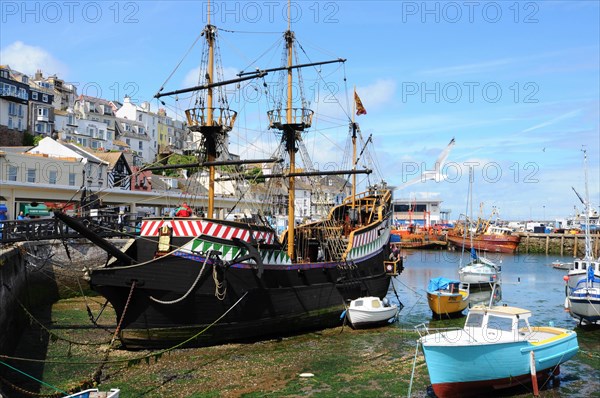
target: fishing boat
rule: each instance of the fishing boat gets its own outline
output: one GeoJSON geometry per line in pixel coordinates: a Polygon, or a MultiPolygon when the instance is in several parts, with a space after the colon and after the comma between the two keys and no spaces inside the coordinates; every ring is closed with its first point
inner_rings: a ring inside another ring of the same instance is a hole
{"type": "Polygon", "coordinates": [[[442,330],[428,329],[424,324],[417,327],[420,335],[418,343],[422,346],[433,390],[438,398],[477,396],[486,396],[495,390],[524,385],[533,385],[534,396],[538,394],[538,384],[543,385],[548,377],[558,374],[560,365],[575,356],[579,349],[576,332],[570,330],[547,326],[530,326],[531,311],[511,306],[492,306],[481,305],[470,308],[463,329],[442,330]]]}
{"type": "Polygon", "coordinates": [[[428,304],[435,318],[460,316],[467,307],[469,303],[469,284],[454,280],[442,277],[430,279],[427,290],[428,304]]]}
{"type": "Polygon", "coordinates": [[[591,236],[589,225],[590,204],[589,197],[588,179],[587,158],[587,152],[583,148],[584,164],[585,196],[585,200],[573,189],[585,208],[585,252],[583,257],[575,259],[572,266],[564,278],[566,282],[565,297],[565,308],[570,308],[570,301],[569,296],[577,289],[581,287],[581,283],[589,279],[589,273],[591,272],[595,278],[600,278],[600,258],[593,258],[591,236]]]}
{"type": "Polygon", "coordinates": [[[586,279],[579,282],[575,289],[572,290],[568,297],[569,303],[568,309],[572,317],[579,319],[582,322],[595,323],[600,321],[600,278],[596,278],[594,275],[593,268],[588,268],[588,275],[586,279]]]}
{"type": "Polygon", "coordinates": [[[573,262],[563,262],[559,260],[556,260],[551,263],[551,264],[554,269],[567,270],[569,270],[573,268],[574,264],[573,262]]]}
{"type": "Polygon", "coordinates": [[[506,253],[514,253],[517,249],[521,239],[520,235],[514,233],[511,228],[500,226],[498,220],[492,224],[492,219],[497,213],[497,209],[493,208],[490,216],[487,220],[482,217],[483,207],[480,207],[480,216],[475,220],[471,217],[457,223],[455,227],[447,232],[447,241],[457,247],[461,248],[464,243],[467,249],[473,248],[478,251],[506,253]],[[467,230],[474,236],[469,242],[464,242],[464,237],[467,230]]]}
{"type": "Polygon", "coordinates": [[[378,297],[362,297],[357,299],[352,300],[346,311],[346,315],[350,324],[354,328],[365,328],[383,325],[391,323],[396,320],[399,312],[399,305],[389,303],[388,298],[381,299],[378,297]]]}
{"type": "Polygon", "coordinates": [[[64,214],[56,216],[107,251],[114,259],[106,267],[92,270],[89,274],[91,288],[107,299],[115,309],[119,338],[126,348],[137,348],[212,345],[235,341],[252,341],[338,326],[341,322],[339,316],[347,301],[366,296],[383,298],[387,293],[393,271],[401,268],[397,260],[393,267],[383,263],[388,259],[393,195],[385,182],[368,185],[364,192],[357,192],[356,175],[372,172],[367,168],[357,167],[357,143],[363,143],[361,161],[368,159],[370,139],[364,141],[353,115],[366,113],[355,92],[355,109],[349,122],[352,153],[348,158],[352,163],[347,170],[316,171],[305,159],[304,136],[313,123],[313,111],[307,108],[307,102],[294,95],[299,83],[293,81],[305,67],[318,74],[323,65],[346,62],[340,58],[330,61],[294,64],[298,54],[296,37],[290,25],[282,37],[284,46],[284,66],[239,73],[236,79],[215,82],[214,62],[220,58],[215,52],[219,29],[210,24],[210,10],[203,34],[207,46],[198,86],[166,92],[162,89],[154,96],[161,99],[188,93],[198,96],[194,103],[198,105],[185,111],[188,126],[202,144],[198,152],[202,158],[192,166],[208,168],[208,195],[205,215],[200,217],[149,217],[141,221],[139,238],[130,242],[122,252],[64,214]],[[280,81],[285,82],[282,101],[275,100],[276,108],[267,112],[269,129],[275,132],[279,144],[272,158],[246,161],[222,159],[228,132],[234,127],[238,113],[229,109],[224,92],[216,92],[226,86],[253,79],[262,79],[273,72],[281,74],[280,81]],[[276,180],[287,197],[287,227],[279,237],[263,212],[257,212],[242,220],[220,219],[215,208],[215,167],[257,163],[284,164],[277,172],[261,176],[268,182],[276,180]],[[295,186],[298,179],[321,178],[328,175],[351,175],[352,193],[331,209],[323,219],[302,224],[296,213],[295,186]],[[303,168],[296,168],[296,152],[303,156],[303,168]]]}
{"type": "MultiPolygon", "coordinates": [[[[459,278],[461,282],[476,285],[484,285],[493,284],[499,281],[501,274],[501,267],[485,257],[478,255],[474,247],[473,229],[469,227],[469,231],[465,228],[463,232],[462,250],[459,265],[459,278]],[[467,248],[467,243],[466,234],[469,234],[471,260],[467,265],[462,265],[462,256],[467,248]]],[[[472,199],[473,167],[469,168],[469,184],[467,204],[467,211],[469,211],[472,219],[472,199]]]]}

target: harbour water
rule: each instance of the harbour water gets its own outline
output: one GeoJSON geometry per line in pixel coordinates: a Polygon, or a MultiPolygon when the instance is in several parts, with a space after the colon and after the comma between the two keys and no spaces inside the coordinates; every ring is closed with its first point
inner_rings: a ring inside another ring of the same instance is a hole
{"type": "MultiPolygon", "coordinates": [[[[577,326],[577,321],[564,311],[565,285],[563,277],[567,272],[555,269],[550,265],[554,260],[573,261],[571,257],[550,256],[531,254],[509,254],[493,253],[485,256],[502,267],[502,304],[528,308],[534,313],[536,321],[541,324],[552,322],[559,327],[572,328],[577,326]]],[[[405,268],[401,275],[394,280],[394,285],[404,306],[400,325],[409,326],[431,320],[431,312],[427,303],[426,290],[428,282],[431,278],[442,276],[457,279],[461,256],[460,251],[414,251],[406,253],[405,268]]],[[[464,253],[462,264],[469,263],[469,253],[464,253]]],[[[392,292],[390,299],[395,297],[392,292]]]]}
{"type": "MultiPolygon", "coordinates": [[[[581,327],[578,321],[570,316],[564,309],[565,289],[564,277],[568,271],[555,269],[550,265],[554,260],[573,261],[573,257],[550,256],[534,254],[488,254],[488,258],[502,266],[502,277],[501,281],[502,293],[502,304],[530,309],[534,315],[530,321],[532,325],[551,325],[575,330],[578,334],[580,351],[574,359],[561,365],[561,385],[553,396],[567,397],[576,396],[598,396],[600,392],[600,326],[592,325],[581,327]],[[582,385],[585,390],[581,392],[582,385]]],[[[433,319],[427,301],[426,290],[429,279],[440,276],[458,279],[458,269],[461,257],[461,251],[413,251],[406,253],[405,268],[401,275],[395,278],[388,294],[388,299],[392,302],[397,302],[395,289],[403,306],[397,327],[413,330],[415,325],[426,323],[431,328],[452,326],[462,327],[465,318],[438,321],[433,319]]],[[[485,293],[474,290],[475,297],[485,299],[485,293]]],[[[462,264],[468,263],[470,254],[464,253],[462,264]]]]}

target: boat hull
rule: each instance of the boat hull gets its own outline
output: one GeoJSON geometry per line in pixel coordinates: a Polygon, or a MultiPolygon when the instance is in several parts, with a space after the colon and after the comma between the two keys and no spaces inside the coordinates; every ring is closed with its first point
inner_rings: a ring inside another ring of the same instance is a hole
{"type": "Polygon", "coordinates": [[[347,312],[349,321],[352,327],[357,329],[373,327],[387,324],[398,315],[398,307],[394,305],[378,311],[367,311],[355,309],[348,309],[347,312]]]}
{"type": "Polygon", "coordinates": [[[469,250],[473,248],[478,251],[508,253],[513,253],[517,250],[520,240],[520,236],[516,235],[480,235],[473,237],[471,244],[470,240],[465,240],[462,235],[454,235],[449,232],[446,239],[456,247],[461,247],[464,245],[465,249],[469,250]]]}
{"type": "Polygon", "coordinates": [[[431,310],[435,317],[454,317],[461,316],[463,311],[467,308],[469,302],[468,298],[468,294],[464,294],[456,293],[452,294],[448,293],[432,292],[427,292],[428,303],[431,310]]]}
{"type": "Polygon", "coordinates": [[[348,262],[316,262],[309,257],[317,255],[316,246],[305,247],[306,261],[292,263],[267,228],[258,229],[231,222],[198,219],[178,224],[175,220],[142,224],[142,237],[129,246],[126,253],[140,263],[126,266],[111,266],[91,271],[90,286],[107,299],[115,309],[121,342],[128,348],[171,347],[175,345],[190,346],[204,346],[239,341],[252,341],[338,326],[341,322],[339,315],[344,309],[344,303],[362,296],[376,296],[382,299],[387,293],[391,278],[383,266],[389,254],[389,222],[386,218],[354,234],[347,256],[348,262]],[[178,249],[163,255],[156,256],[159,239],[157,233],[167,221],[173,226],[173,237],[169,245],[178,249]],[[238,256],[248,252],[249,243],[241,244],[240,238],[251,240],[252,235],[264,242],[255,246],[260,260],[235,261],[238,256]],[[210,253],[218,253],[217,259],[210,253]]]}
{"type": "Polygon", "coordinates": [[[569,313],[575,318],[587,321],[593,323],[600,321],[600,288],[582,288],[574,291],[568,296],[569,302],[569,313]]]}
{"type": "Polygon", "coordinates": [[[537,374],[539,378],[553,371],[562,363],[573,357],[579,351],[575,333],[571,333],[560,338],[538,345],[533,344],[526,341],[505,343],[497,343],[466,345],[439,345],[429,346],[424,343],[423,347],[434,392],[440,398],[475,396],[479,396],[491,391],[531,383],[530,358],[530,351],[534,352],[537,374]]]}

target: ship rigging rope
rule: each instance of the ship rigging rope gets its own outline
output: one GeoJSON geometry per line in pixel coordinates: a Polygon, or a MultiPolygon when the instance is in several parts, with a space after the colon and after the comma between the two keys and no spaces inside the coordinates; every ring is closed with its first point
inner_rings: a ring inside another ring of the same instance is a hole
{"type": "Polygon", "coordinates": [[[160,300],[152,296],[148,296],[151,300],[157,303],[167,305],[179,303],[189,296],[190,293],[194,290],[198,283],[202,275],[211,254],[208,254],[205,258],[203,265],[198,274],[194,282],[183,296],[179,298],[174,300],[166,301],[160,300]]]}
{"type": "Polygon", "coordinates": [[[207,330],[219,322],[245,298],[249,292],[247,290],[234,304],[217,319],[197,333],[189,338],[171,347],[135,358],[125,358],[109,360],[95,361],[75,361],[71,360],[67,361],[57,361],[8,356],[6,355],[0,354],[0,359],[8,359],[12,360],[36,363],[53,364],[86,365],[89,364],[99,364],[103,365],[108,364],[118,364],[122,363],[135,364],[140,362],[143,360],[148,360],[151,358],[159,359],[163,354],[179,348],[196,339],[207,330]]]}

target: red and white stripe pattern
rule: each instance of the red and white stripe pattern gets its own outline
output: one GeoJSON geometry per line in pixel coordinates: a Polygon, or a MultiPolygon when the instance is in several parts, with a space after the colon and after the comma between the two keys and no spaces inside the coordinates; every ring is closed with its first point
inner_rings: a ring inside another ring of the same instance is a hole
{"type": "Polygon", "coordinates": [[[160,228],[165,225],[170,226],[173,230],[173,236],[180,237],[196,237],[203,234],[228,240],[235,238],[248,242],[251,242],[250,235],[251,231],[256,242],[261,240],[267,244],[273,244],[275,240],[274,233],[266,231],[254,231],[221,224],[204,220],[143,220],[141,227],[141,236],[158,236],[160,228]]]}
{"type": "Polygon", "coordinates": [[[377,228],[375,228],[371,230],[360,234],[356,234],[354,235],[353,244],[352,242],[353,247],[359,247],[365,245],[374,241],[378,238],[377,232],[377,228]]]}

